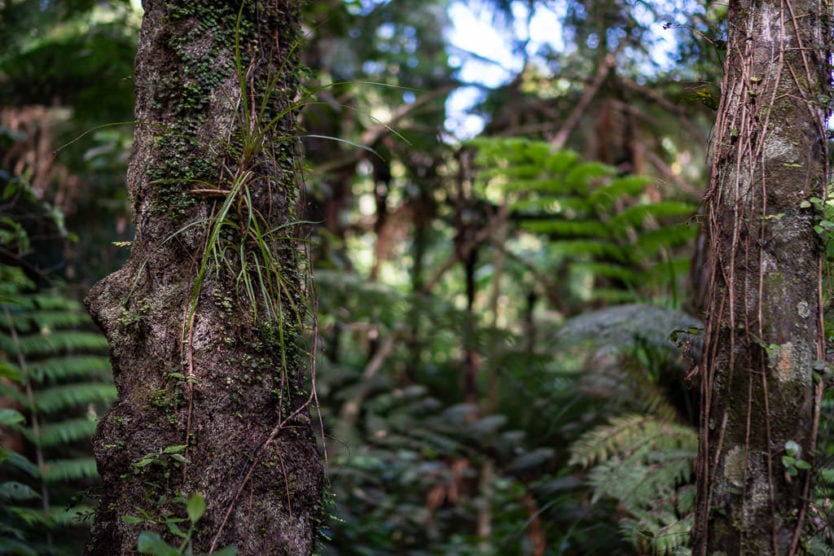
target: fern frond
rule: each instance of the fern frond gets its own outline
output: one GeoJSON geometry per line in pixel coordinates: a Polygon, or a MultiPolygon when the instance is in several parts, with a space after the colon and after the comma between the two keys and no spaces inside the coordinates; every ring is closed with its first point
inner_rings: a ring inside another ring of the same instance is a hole
{"type": "Polygon", "coordinates": [[[34,464],[22,454],[0,447],[0,464],[4,465],[8,465],[27,474],[33,478],[40,478],[40,473],[36,465],[34,464]]]}
{"type": "Polygon", "coordinates": [[[23,483],[15,481],[7,481],[0,484],[0,500],[5,501],[25,501],[40,498],[40,495],[27,485],[23,483]]]}
{"type": "Polygon", "coordinates": [[[4,381],[0,381],[0,396],[8,398],[17,404],[25,408],[30,409],[28,400],[25,394],[20,390],[19,385],[12,383],[8,383],[4,381]]]}
{"type": "Polygon", "coordinates": [[[77,301],[69,298],[57,295],[45,293],[41,293],[30,297],[33,306],[42,310],[53,311],[68,311],[86,314],[83,305],[77,301]]]}
{"type": "Polygon", "coordinates": [[[634,205],[613,216],[610,221],[610,225],[615,229],[623,229],[627,227],[639,227],[643,225],[648,218],[659,220],[666,218],[687,218],[693,215],[696,209],[692,204],[674,201],[661,201],[659,202],[634,205]]]}
{"type": "Polygon", "coordinates": [[[638,274],[633,268],[623,265],[613,263],[599,262],[575,262],[573,266],[573,270],[586,272],[602,277],[618,279],[628,283],[634,283],[638,274]]]}
{"type": "Polygon", "coordinates": [[[0,553],[18,556],[39,556],[38,551],[33,548],[23,541],[15,538],[12,536],[19,531],[9,527],[8,531],[4,531],[1,525],[0,527],[0,553]]]}
{"type": "Polygon", "coordinates": [[[49,422],[43,425],[39,429],[39,436],[35,438],[32,429],[28,429],[26,435],[28,440],[33,443],[45,448],[53,447],[86,439],[91,437],[95,430],[96,422],[85,417],[55,422],[49,422]]]}
{"type": "Polygon", "coordinates": [[[88,377],[93,375],[106,376],[110,370],[110,363],[109,358],[105,356],[83,355],[51,358],[29,363],[29,372],[40,380],[60,381],[88,377]]]}
{"type": "Polygon", "coordinates": [[[654,181],[650,178],[645,176],[635,175],[628,175],[613,179],[608,183],[592,191],[588,197],[588,201],[593,205],[597,205],[601,208],[606,209],[613,207],[615,202],[624,196],[635,196],[642,192],[649,185],[654,181]]]}
{"type": "Polygon", "coordinates": [[[627,258],[621,246],[599,239],[578,239],[559,241],[556,245],[555,249],[560,254],[568,256],[589,256],[598,257],[621,262],[625,262],[627,258]]]}
{"type": "Polygon", "coordinates": [[[116,398],[117,393],[115,387],[109,384],[95,383],[78,383],[52,387],[36,392],[35,403],[38,411],[47,414],[90,403],[111,404],[116,398]]]}
{"type": "Polygon", "coordinates": [[[20,337],[18,343],[14,344],[9,337],[6,342],[0,334],[0,348],[10,353],[21,353],[27,357],[54,355],[55,352],[88,351],[102,352],[108,349],[107,339],[101,334],[94,332],[76,331],[65,331],[51,332],[20,337]]]}
{"type": "Polygon", "coordinates": [[[594,501],[603,498],[613,498],[630,516],[620,521],[622,532],[640,552],[662,555],[676,554],[685,549],[692,525],[692,510],[694,506],[693,463],[697,455],[697,434],[693,429],[646,416],[630,415],[612,419],[611,424],[593,429],[581,437],[571,448],[571,463],[593,468],[589,474],[589,482],[594,490],[594,501]]]}
{"type": "Polygon", "coordinates": [[[571,167],[575,165],[579,159],[579,155],[576,152],[568,150],[561,150],[551,154],[545,161],[544,168],[550,172],[557,174],[561,174],[567,171],[571,167]]]}
{"type": "Polygon", "coordinates": [[[592,429],[572,445],[569,464],[588,467],[598,462],[602,463],[615,456],[627,458],[636,452],[672,450],[685,450],[691,453],[697,450],[697,436],[691,428],[659,420],[652,416],[640,415],[626,415],[611,419],[610,424],[592,429]]]}
{"type": "Polygon", "coordinates": [[[697,234],[697,227],[686,223],[682,223],[663,227],[656,229],[643,231],[638,237],[634,247],[635,251],[647,258],[653,257],[663,249],[668,249],[683,245],[695,238],[697,234]]]}
{"type": "Polygon", "coordinates": [[[76,311],[61,310],[61,311],[52,310],[52,311],[41,310],[32,312],[27,314],[27,319],[31,321],[36,328],[40,330],[46,329],[51,330],[70,328],[79,328],[92,325],[92,321],[88,315],[80,310],[76,311]]]}
{"type": "Polygon", "coordinates": [[[47,461],[42,474],[45,482],[52,483],[98,477],[95,459],[91,457],[83,458],[47,461]]]}
{"type": "Polygon", "coordinates": [[[7,361],[0,361],[0,379],[7,379],[12,382],[17,383],[21,383],[24,379],[23,374],[17,365],[7,361]]]}
{"type": "Polygon", "coordinates": [[[87,527],[92,524],[92,519],[94,508],[84,505],[80,505],[69,507],[53,507],[50,512],[49,517],[57,527],[87,527]]]}
{"type": "MultiPolygon", "coordinates": [[[[533,233],[550,234],[562,237],[569,237],[573,238],[586,237],[607,237],[608,233],[604,224],[596,220],[584,220],[580,221],[564,220],[526,220],[521,223],[522,228],[533,233]]],[[[558,248],[553,249],[558,251],[558,248]]]]}
{"type": "Polygon", "coordinates": [[[610,166],[600,162],[583,162],[575,166],[568,171],[565,177],[565,181],[567,186],[570,190],[580,194],[584,194],[588,192],[591,182],[596,179],[616,174],[616,169],[610,166]]]}
{"type": "Polygon", "coordinates": [[[691,552],[687,547],[690,540],[692,528],[694,524],[694,514],[689,514],[682,518],[678,518],[673,514],[658,515],[645,512],[641,517],[623,519],[620,524],[624,537],[643,552],[657,556],[682,556],[691,552]]]}

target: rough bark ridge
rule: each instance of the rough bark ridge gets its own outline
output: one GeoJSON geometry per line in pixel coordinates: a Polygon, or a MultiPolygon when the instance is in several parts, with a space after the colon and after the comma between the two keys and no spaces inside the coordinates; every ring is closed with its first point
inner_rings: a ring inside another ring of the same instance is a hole
{"type": "Polygon", "coordinates": [[[820,292],[820,245],[814,231],[814,209],[806,202],[813,197],[823,198],[827,171],[823,95],[829,94],[827,50],[830,6],[811,0],[730,1],[727,60],[712,149],[711,181],[705,198],[710,254],[711,275],[704,355],[701,368],[701,439],[698,470],[698,495],[694,536],[695,554],[795,554],[808,496],[808,473],[801,470],[792,478],[782,461],[789,440],[800,446],[796,457],[811,462],[814,447],[820,390],[813,385],[814,362],[823,358],[820,292]]]}
{"type": "Polygon", "coordinates": [[[307,350],[301,345],[304,280],[293,221],[298,178],[297,148],[292,103],[297,88],[298,6],[293,0],[227,2],[223,0],[147,0],[136,61],[137,131],[127,180],[138,228],[128,264],[93,287],[87,299],[89,309],[109,339],[119,401],[100,423],[93,442],[103,487],[88,552],[102,555],[135,554],[139,532],[153,529],[178,546],[164,525],[165,519],[187,516],[181,499],[200,492],[208,507],[193,536],[194,552],[209,552],[233,543],[241,555],[311,553],[323,482],[322,469],[308,414],[307,350]]]}

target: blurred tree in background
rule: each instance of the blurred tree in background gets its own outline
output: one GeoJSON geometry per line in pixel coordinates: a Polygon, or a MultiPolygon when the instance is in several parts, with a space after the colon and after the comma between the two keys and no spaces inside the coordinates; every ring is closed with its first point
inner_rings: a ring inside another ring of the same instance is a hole
{"type": "MultiPolygon", "coordinates": [[[[706,154],[726,51],[726,3],[701,1],[649,3],[626,0],[549,2],[333,1],[307,3],[301,57],[309,70],[298,98],[306,165],[306,208],[315,277],[309,333],[316,336],[317,390],[329,483],[319,554],[686,554],[693,522],[699,403],[693,370],[700,356],[706,275],[704,242],[699,238],[697,208],[706,185],[706,154]],[[452,41],[466,11],[483,14],[514,60],[509,66],[452,41]],[[550,21],[553,41],[543,41],[536,31],[540,21],[550,21]]],[[[131,142],[133,56],[141,11],[124,1],[15,2],[0,6],[7,47],[0,56],[2,186],[0,257],[19,277],[6,299],[14,327],[25,321],[20,298],[35,288],[71,300],[127,257],[115,243],[132,240],[123,176],[131,142]]],[[[832,541],[831,490],[834,485],[831,398],[824,398],[818,454],[813,470],[814,481],[803,547],[820,555],[832,541]]],[[[37,438],[23,436],[15,443],[4,442],[0,480],[34,489],[29,501],[1,492],[11,508],[43,508],[43,491],[20,457],[37,467],[37,438]]],[[[20,400],[47,387],[24,373],[12,347],[4,346],[4,398],[20,400]]],[[[45,554],[18,513],[4,517],[3,542],[45,554]]],[[[19,402],[4,414],[4,431],[34,424],[33,407],[19,402]]],[[[56,533],[51,552],[78,553],[80,545],[56,533]]],[[[74,410],[101,412],[92,399],[74,410]]],[[[815,209],[825,223],[826,200],[820,198],[815,209]]],[[[93,370],[78,375],[85,382],[99,379],[93,370]]],[[[70,414],[44,416],[59,424],[70,414]]]]}

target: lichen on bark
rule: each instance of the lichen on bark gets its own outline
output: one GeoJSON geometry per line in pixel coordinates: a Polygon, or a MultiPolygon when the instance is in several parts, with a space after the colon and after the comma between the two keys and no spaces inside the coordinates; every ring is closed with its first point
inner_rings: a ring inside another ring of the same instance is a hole
{"type": "Polygon", "coordinates": [[[302,253],[292,219],[298,186],[298,152],[292,101],[298,84],[296,56],[299,42],[298,5],[291,1],[230,3],[218,0],[147,0],[136,61],[136,132],[128,179],[137,230],[127,265],[94,286],[88,297],[88,307],[110,341],[118,401],[101,421],[93,442],[103,485],[88,554],[134,554],[139,533],[149,529],[169,536],[164,520],[186,515],[179,499],[200,493],[209,504],[193,538],[195,551],[204,552],[231,544],[242,554],[306,554],[312,550],[323,484],[322,468],[308,413],[310,399],[306,351],[303,342],[304,285],[302,253]],[[274,286],[252,295],[251,283],[270,275],[274,286]],[[251,232],[253,214],[268,234],[251,232]],[[227,200],[234,209],[220,212],[227,200]]]}

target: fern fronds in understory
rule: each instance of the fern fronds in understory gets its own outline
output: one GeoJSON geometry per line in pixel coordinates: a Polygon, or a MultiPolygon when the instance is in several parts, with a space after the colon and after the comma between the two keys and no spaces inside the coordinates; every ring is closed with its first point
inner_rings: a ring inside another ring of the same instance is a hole
{"type": "Polygon", "coordinates": [[[106,339],[95,330],[89,317],[80,304],[55,294],[26,295],[11,291],[4,293],[4,303],[0,303],[0,363],[0,398],[5,409],[0,410],[0,431],[5,439],[0,451],[0,471],[4,482],[0,483],[0,552],[18,554],[63,554],[61,539],[82,525],[89,508],[72,504],[69,493],[83,489],[97,474],[89,443],[97,421],[97,412],[115,400],[115,389],[111,383],[106,339]]]}
{"type": "Polygon", "coordinates": [[[609,424],[597,427],[586,433],[572,446],[570,463],[589,469],[588,480],[594,491],[593,500],[612,498],[630,515],[619,522],[624,535],[642,553],[669,555],[680,553],[688,542],[694,507],[694,487],[693,466],[697,451],[697,433],[691,428],[648,415],[627,415],[611,419],[609,424]]]}
{"type": "MultiPolygon", "coordinates": [[[[655,294],[668,288],[676,295],[678,277],[686,275],[681,269],[688,256],[681,256],[681,249],[695,237],[696,230],[688,221],[697,210],[694,203],[676,199],[659,199],[651,177],[632,175],[618,176],[616,168],[597,162],[586,162],[570,151],[553,151],[547,143],[518,138],[479,138],[469,143],[478,150],[476,182],[484,197],[492,202],[506,203],[521,230],[540,236],[547,242],[551,266],[554,259],[569,279],[562,282],[582,284],[573,294],[581,298],[618,302],[632,301],[638,296],[655,294]]],[[[549,267],[544,273],[554,273],[549,267]]]]}

